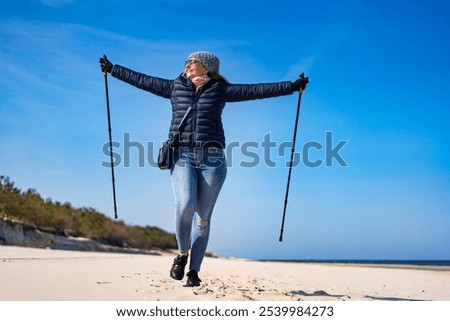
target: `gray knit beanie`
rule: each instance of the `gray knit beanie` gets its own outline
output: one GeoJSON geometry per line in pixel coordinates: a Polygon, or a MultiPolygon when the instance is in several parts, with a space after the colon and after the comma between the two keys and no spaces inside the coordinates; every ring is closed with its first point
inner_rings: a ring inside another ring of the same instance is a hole
{"type": "Polygon", "coordinates": [[[191,59],[195,59],[201,62],[208,71],[213,72],[219,74],[220,63],[219,58],[215,55],[209,52],[203,51],[196,51],[198,52],[191,53],[188,58],[187,60],[191,59]]]}

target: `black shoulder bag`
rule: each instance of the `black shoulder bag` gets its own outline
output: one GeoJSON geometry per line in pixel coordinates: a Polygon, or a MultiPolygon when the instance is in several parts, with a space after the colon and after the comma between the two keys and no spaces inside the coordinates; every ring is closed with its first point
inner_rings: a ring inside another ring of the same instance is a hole
{"type": "Polygon", "coordinates": [[[158,167],[162,170],[168,170],[171,168],[174,158],[175,149],[178,147],[180,140],[180,129],[186,120],[188,115],[192,108],[192,104],[186,112],[177,128],[177,131],[173,137],[164,142],[162,146],[159,150],[158,157],[158,167]]]}

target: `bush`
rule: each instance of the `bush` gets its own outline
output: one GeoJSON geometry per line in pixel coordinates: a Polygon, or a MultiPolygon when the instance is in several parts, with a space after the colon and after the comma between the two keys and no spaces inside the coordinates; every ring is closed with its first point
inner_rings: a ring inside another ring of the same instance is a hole
{"type": "Polygon", "coordinates": [[[105,244],[124,247],[131,247],[141,249],[154,249],[155,247],[163,249],[176,249],[176,242],[174,234],[168,233],[156,227],[127,226],[123,221],[113,221],[103,214],[90,207],[75,208],[69,203],[54,202],[49,198],[45,200],[39,195],[35,189],[29,189],[23,193],[7,176],[0,176],[0,216],[20,221],[52,233],[82,237],[93,239],[105,244]]]}

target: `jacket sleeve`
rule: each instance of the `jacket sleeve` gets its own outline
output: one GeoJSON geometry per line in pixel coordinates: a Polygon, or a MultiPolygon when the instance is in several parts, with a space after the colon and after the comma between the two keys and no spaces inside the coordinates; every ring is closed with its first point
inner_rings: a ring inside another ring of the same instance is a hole
{"type": "Polygon", "coordinates": [[[278,96],[289,95],[293,93],[292,84],[289,80],[284,82],[271,83],[249,84],[229,84],[227,85],[225,94],[227,102],[236,102],[249,100],[269,98],[278,96]]]}
{"type": "Polygon", "coordinates": [[[128,83],[136,87],[147,91],[159,96],[166,98],[170,98],[173,86],[173,80],[164,79],[151,76],[140,73],[129,69],[119,65],[114,65],[112,69],[111,75],[116,78],[123,81],[128,83]]]}

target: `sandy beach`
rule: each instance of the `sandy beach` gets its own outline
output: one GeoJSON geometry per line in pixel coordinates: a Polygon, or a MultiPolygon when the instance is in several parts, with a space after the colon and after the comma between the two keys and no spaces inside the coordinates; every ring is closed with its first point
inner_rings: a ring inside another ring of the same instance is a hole
{"type": "Polygon", "coordinates": [[[0,246],[0,300],[25,301],[212,301],[351,301],[359,300],[420,301],[450,301],[450,268],[443,268],[366,266],[345,264],[262,262],[232,258],[205,258],[201,273],[202,286],[195,288],[186,288],[183,281],[172,280],[168,274],[174,255],[169,253],[154,255],[122,254],[50,250],[7,246],[0,246]]]}

